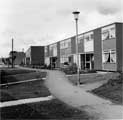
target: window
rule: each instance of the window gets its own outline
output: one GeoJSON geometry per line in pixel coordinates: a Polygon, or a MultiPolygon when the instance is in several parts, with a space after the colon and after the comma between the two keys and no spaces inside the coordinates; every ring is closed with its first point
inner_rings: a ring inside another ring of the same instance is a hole
{"type": "Polygon", "coordinates": [[[103,63],[109,63],[110,61],[110,53],[103,53],[103,63]]]}
{"type": "Polygon", "coordinates": [[[102,28],[102,40],[107,40],[113,38],[115,38],[116,37],[115,32],[115,25],[113,25],[106,27],[102,28]]]}
{"type": "Polygon", "coordinates": [[[86,42],[90,41],[94,39],[94,37],[93,30],[92,32],[86,33],[84,36],[85,42],[86,42]]]}
{"type": "Polygon", "coordinates": [[[68,57],[66,56],[61,56],[60,61],[60,63],[63,63],[68,62],[68,57]]]}
{"type": "Polygon", "coordinates": [[[110,50],[111,51],[104,52],[103,55],[103,63],[116,63],[116,51],[110,50]]]}
{"type": "Polygon", "coordinates": [[[115,38],[115,28],[114,27],[110,29],[110,38],[115,38]]]}
{"type": "Polygon", "coordinates": [[[94,35],[92,33],[91,35],[91,39],[93,40],[94,39],[94,35]]]}
{"type": "Polygon", "coordinates": [[[90,40],[88,35],[87,37],[86,35],[85,40],[88,41],[90,40]]]}
{"type": "Polygon", "coordinates": [[[60,56],[65,55],[71,54],[71,39],[66,39],[68,40],[61,41],[60,44],[60,56]]]}
{"type": "Polygon", "coordinates": [[[83,39],[81,38],[79,39],[78,40],[78,44],[80,44],[81,43],[83,39]]]}
{"type": "Polygon", "coordinates": [[[57,44],[53,44],[49,46],[50,55],[53,56],[57,56],[57,44]]]}
{"type": "Polygon", "coordinates": [[[78,38],[78,44],[82,43],[82,42],[84,39],[84,35],[82,34],[83,35],[79,35],[78,38]]]}
{"type": "Polygon", "coordinates": [[[110,59],[111,64],[112,63],[116,63],[116,52],[111,52],[110,59]]]}
{"type": "Polygon", "coordinates": [[[102,40],[106,40],[109,39],[109,31],[107,30],[105,31],[103,31],[102,36],[102,40]]]}

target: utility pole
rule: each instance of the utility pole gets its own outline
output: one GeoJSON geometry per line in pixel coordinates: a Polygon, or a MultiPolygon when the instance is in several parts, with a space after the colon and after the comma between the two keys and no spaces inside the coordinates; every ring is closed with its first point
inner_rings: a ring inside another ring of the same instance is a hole
{"type": "Polygon", "coordinates": [[[13,58],[13,43],[14,39],[12,37],[12,53],[11,51],[12,57],[12,69],[14,67],[13,58]]]}

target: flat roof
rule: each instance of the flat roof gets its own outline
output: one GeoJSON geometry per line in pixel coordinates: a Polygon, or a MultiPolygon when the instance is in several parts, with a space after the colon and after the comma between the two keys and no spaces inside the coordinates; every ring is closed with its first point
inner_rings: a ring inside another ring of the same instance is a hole
{"type": "MultiPolygon", "coordinates": [[[[110,24],[109,24],[99,27],[96,28],[82,33],[78,34],[78,36],[81,35],[91,32],[97,29],[98,29],[109,26],[115,24],[123,24],[122,22],[115,22],[110,24]]],[[[51,43],[51,44],[46,45],[44,46],[49,46],[57,43],[63,41],[70,39],[76,36],[76,35],[69,37],[62,40],[60,40],[56,42],[51,43]]]]}

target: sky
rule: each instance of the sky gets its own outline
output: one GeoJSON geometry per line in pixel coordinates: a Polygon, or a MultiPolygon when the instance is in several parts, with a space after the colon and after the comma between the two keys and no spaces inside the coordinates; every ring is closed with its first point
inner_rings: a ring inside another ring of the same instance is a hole
{"type": "Polygon", "coordinates": [[[123,11],[123,4],[122,0],[0,0],[0,57],[6,57],[8,56],[10,51],[11,51],[11,40],[13,37],[14,41],[14,50],[18,51],[22,51],[22,50],[26,51],[29,47],[30,46],[41,46],[53,43],[75,35],[75,21],[72,12],[77,10],[80,11],[78,24],[79,26],[79,33],[82,33],[99,27],[105,25],[115,22],[123,22],[123,17],[122,19],[123,11]]]}

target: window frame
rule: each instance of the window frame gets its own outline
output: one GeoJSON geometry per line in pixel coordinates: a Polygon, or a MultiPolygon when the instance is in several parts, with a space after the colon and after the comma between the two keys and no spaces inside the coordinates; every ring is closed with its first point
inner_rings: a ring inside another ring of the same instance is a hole
{"type": "MultiPolygon", "coordinates": [[[[116,64],[117,60],[116,54],[116,50],[106,50],[108,51],[103,51],[102,55],[102,59],[106,58],[105,57],[104,55],[107,54],[109,54],[110,59],[109,57],[110,61],[108,62],[104,60],[102,60],[103,64],[116,64]],[[111,54],[114,53],[115,53],[115,59],[113,63],[111,60],[111,54]],[[105,58],[103,58],[103,57],[104,57],[105,58]],[[105,62],[104,63],[104,61],[105,61],[105,62]]],[[[107,60],[108,60],[108,59],[107,58],[107,60]]]]}
{"type": "Polygon", "coordinates": [[[101,29],[101,38],[102,40],[106,40],[115,39],[116,37],[116,28],[115,24],[113,25],[112,25],[105,27],[101,29]],[[108,33],[109,38],[108,39],[104,39],[104,37],[103,37],[106,32],[108,33]],[[113,32],[112,33],[112,31],[113,31],[113,32]],[[112,36],[112,34],[113,34],[113,35],[112,36]]]}

